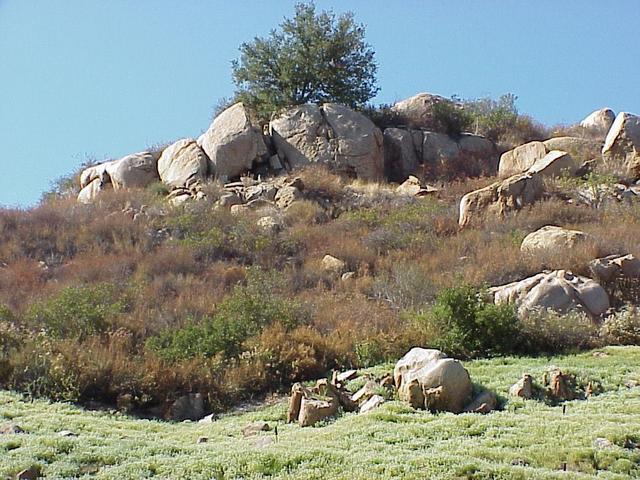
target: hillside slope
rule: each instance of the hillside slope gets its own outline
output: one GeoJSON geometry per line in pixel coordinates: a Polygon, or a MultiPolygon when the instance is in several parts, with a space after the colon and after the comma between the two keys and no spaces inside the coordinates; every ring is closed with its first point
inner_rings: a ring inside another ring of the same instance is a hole
{"type": "MultiPolygon", "coordinates": [[[[320,479],[343,478],[358,479],[389,478],[539,478],[595,478],[620,479],[640,476],[640,449],[634,447],[640,436],[640,387],[640,347],[608,347],[595,352],[547,358],[507,358],[471,361],[466,364],[475,382],[496,391],[505,402],[503,410],[485,416],[474,414],[432,414],[414,410],[399,402],[388,402],[375,411],[364,415],[347,414],[325,425],[302,429],[296,425],[285,425],[286,404],[284,400],[248,413],[227,415],[212,424],[172,423],[138,420],[105,412],[88,412],[67,404],[23,401],[18,395],[0,392],[0,424],[15,423],[25,430],[26,434],[0,435],[0,479],[34,465],[39,465],[45,478],[226,478],[291,478],[320,479]],[[509,386],[526,371],[539,380],[550,364],[574,373],[580,380],[600,383],[604,392],[584,401],[577,400],[554,407],[540,402],[506,399],[509,386]],[[275,437],[273,431],[244,439],[240,429],[252,421],[267,421],[271,426],[278,425],[278,442],[267,443],[275,437]],[[608,439],[613,445],[602,449],[593,443],[598,438],[608,439]],[[70,429],[77,437],[59,437],[56,432],[70,429]],[[195,444],[202,435],[208,438],[207,443],[195,444]]],[[[392,368],[388,365],[373,369],[378,371],[392,368]]]]}

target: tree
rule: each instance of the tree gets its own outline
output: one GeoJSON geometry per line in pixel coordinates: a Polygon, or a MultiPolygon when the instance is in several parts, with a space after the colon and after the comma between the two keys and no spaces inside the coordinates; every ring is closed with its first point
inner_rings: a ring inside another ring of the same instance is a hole
{"type": "Polygon", "coordinates": [[[234,82],[237,86],[236,97],[255,109],[260,117],[267,118],[273,111],[283,107],[308,103],[335,102],[355,108],[362,106],[379,91],[376,81],[377,66],[371,46],[365,42],[365,27],[356,23],[351,12],[337,16],[331,11],[323,11],[317,15],[314,3],[295,5],[295,16],[291,19],[285,19],[278,30],[272,30],[266,38],[257,37],[251,42],[240,45],[240,59],[232,63],[234,82]]]}

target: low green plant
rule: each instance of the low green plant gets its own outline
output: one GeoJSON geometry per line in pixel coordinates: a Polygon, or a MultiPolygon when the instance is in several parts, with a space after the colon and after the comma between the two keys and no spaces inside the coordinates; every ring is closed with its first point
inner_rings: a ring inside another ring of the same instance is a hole
{"type": "Polygon", "coordinates": [[[295,303],[276,296],[272,288],[275,284],[274,275],[254,270],[249,274],[247,285],[236,286],[231,295],[223,300],[214,314],[198,321],[190,320],[187,325],[179,329],[167,329],[147,339],[146,347],[165,360],[172,361],[197,357],[210,357],[220,354],[226,357],[234,357],[241,353],[243,344],[250,337],[259,334],[262,329],[276,321],[288,328],[295,326],[299,320],[299,309],[295,303]]]}
{"type": "Polygon", "coordinates": [[[490,356],[516,352],[521,332],[515,309],[511,304],[496,305],[484,298],[483,292],[479,289],[468,285],[463,285],[442,290],[438,295],[433,306],[425,312],[417,315],[417,323],[431,341],[431,345],[453,356],[468,358],[480,356],[490,356]]]}
{"type": "Polygon", "coordinates": [[[467,131],[473,126],[473,116],[458,103],[456,98],[453,98],[452,101],[435,102],[433,106],[433,115],[436,131],[455,137],[459,136],[463,132],[467,131]]]}
{"type": "Polygon", "coordinates": [[[107,329],[116,315],[126,311],[126,301],[113,284],[102,283],[100,284],[65,288],[52,297],[33,303],[26,316],[28,325],[31,327],[44,330],[47,334],[57,338],[76,338],[81,339],[89,335],[101,332],[107,329]]]}

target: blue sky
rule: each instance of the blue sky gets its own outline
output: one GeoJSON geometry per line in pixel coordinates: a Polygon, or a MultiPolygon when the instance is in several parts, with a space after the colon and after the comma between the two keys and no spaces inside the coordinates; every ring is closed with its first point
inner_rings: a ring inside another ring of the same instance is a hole
{"type": "MultiPolygon", "coordinates": [[[[292,13],[295,1],[139,0],[0,0],[0,205],[27,207],[36,203],[53,179],[72,172],[87,158],[101,159],[115,158],[156,144],[199,134],[210,124],[212,110],[218,99],[233,95],[229,61],[237,57],[239,43],[264,35],[292,13]]],[[[422,91],[467,98],[511,92],[519,96],[518,108],[547,124],[570,123],[603,106],[640,114],[640,50],[639,46],[640,2],[636,0],[609,1],[575,0],[391,1],[387,0],[317,1],[318,9],[351,10],[367,28],[367,39],[377,52],[380,91],[375,103],[396,101],[422,91]]]]}

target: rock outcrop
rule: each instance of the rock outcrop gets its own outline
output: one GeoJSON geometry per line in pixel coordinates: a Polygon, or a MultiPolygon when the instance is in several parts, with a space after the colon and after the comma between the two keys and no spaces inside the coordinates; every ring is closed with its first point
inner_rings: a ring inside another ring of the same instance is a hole
{"type": "Polygon", "coordinates": [[[534,141],[519,146],[502,154],[499,161],[498,174],[502,177],[507,177],[526,172],[537,160],[541,159],[547,154],[547,150],[543,142],[534,141]]]}
{"type": "Polygon", "coordinates": [[[615,119],[615,113],[610,108],[602,108],[604,109],[597,110],[591,113],[580,122],[580,126],[604,138],[611,127],[615,119]]]}
{"type": "Polygon", "coordinates": [[[328,103],[321,106],[308,104],[297,106],[286,111],[269,123],[269,131],[281,162],[289,169],[294,169],[313,163],[325,164],[335,171],[364,179],[375,180],[382,179],[384,172],[383,137],[379,129],[365,116],[342,105],[328,103]]]}
{"type": "Polygon", "coordinates": [[[100,192],[109,188],[117,189],[145,187],[159,180],[157,164],[161,152],[145,151],[128,155],[120,159],[106,162],[84,169],[80,176],[80,184],[81,190],[78,196],[78,201],[82,203],[92,203],[100,192]]]}
{"type": "Polygon", "coordinates": [[[394,378],[400,400],[407,402],[415,408],[423,408],[433,411],[447,411],[460,413],[469,402],[472,391],[472,384],[468,373],[459,361],[447,357],[441,351],[416,347],[410,350],[396,365],[394,372],[394,378]]]}
{"type": "Polygon", "coordinates": [[[555,253],[562,255],[567,253],[576,248],[586,248],[597,249],[598,243],[596,238],[583,232],[575,230],[571,230],[556,226],[549,225],[541,228],[527,235],[524,239],[521,245],[521,251],[531,254],[541,253],[539,252],[555,253]]]}
{"type": "Polygon", "coordinates": [[[458,169],[464,169],[468,174],[494,174],[497,164],[497,153],[495,145],[489,140],[481,136],[468,133],[464,133],[455,139],[442,133],[422,130],[406,130],[398,128],[389,128],[384,131],[385,145],[385,171],[389,180],[401,182],[411,175],[420,175],[426,173],[433,175],[447,174],[458,169]]]}
{"type": "Polygon", "coordinates": [[[503,215],[508,212],[518,210],[537,201],[543,195],[544,187],[539,174],[526,173],[513,176],[501,181],[496,182],[484,188],[465,194],[461,200],[459,210],[459,223],[461,227],[468,225],[478,218],[488,213],[492,214],[503,215]]]}
{"type": "Polygon", "coordinates": [[[184,187],[189,186],[195,183],[201,183],[205,181],[208,171],[208,159],[205,153],[197,144],[195,140],[187,138],[179,140],[166,148],[162,153],[158,161],[158,171],[161,181],[168,186],[173,187],[184,187]]]}
{"type": "Polygon", "coordinates": [[[626,255],[612,255],[594,260],[589,263],[589,268],[594,277],[601,281],[606,282],[619,278],[636,279],[640,279],[640,260],[630,253],[626,255]]]}
{"type": "Polygon", "coordinates": [[[211,162],[209,168],[210,172],[219,178],[228,179],[237,177],[251,169],[254,164],[268,160],[268,153],[262,133],[258,127],[253,125],[248,112],[243,103],[239,102],[225,110],[216,117],[207,131],[198,138],[197,143],[205,152],[211,162]]]}
{"type": "Polygon", "coordinates": [[[542,158],[537,160],[527,171],[528,173],[537,174],[547,177],[558,177],[564,175],[573,176],[578,167],[574,161],[573,157],[566,152],[557,150],[553,150],[548,153],[542,158]]]}
{"type": "Polygon", "coordinates": [[[626,112],[620,112],[616,117],[606,137],[602,152],[605,163],[612,169],[621,173],[630,174],[634,176],[640,176],[640,117],[626,112]]]}
{"type": "Polygon", "coordinates": [[[518,309],[518,313],[523,317],[533,310],[547,309],[562,313],[574,310],[582,311],[594,318],[601,316],[610,308],[609,297],[603,287],[592,279],[576,275],[564,270],[558,270],[549,272],[544,272],[523,280],[490,289],[496,304],[507,303],[514,303],[518,309]]]}
{"type": "Polygon", "coordinates": [[[450,99],[437,95],[423,92],[396,103],[391,107],[391,111],[399,117],[400,121],[412,128],[434,129],[435,125],[436,117],[435,111],[436,105],[443,103],[452,103],[450,99]]]}

